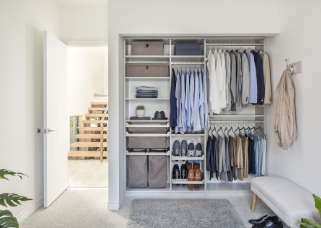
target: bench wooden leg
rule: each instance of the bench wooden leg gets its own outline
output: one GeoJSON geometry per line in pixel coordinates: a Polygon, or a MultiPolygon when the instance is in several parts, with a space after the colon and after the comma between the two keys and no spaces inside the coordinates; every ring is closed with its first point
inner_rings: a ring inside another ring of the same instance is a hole
{"type": "Polygon", "coordinates": [[[254,213],[255,211],[257,199],[257,195],[254,193],[253,197],[252,208],[251,212],[254,213]]]}

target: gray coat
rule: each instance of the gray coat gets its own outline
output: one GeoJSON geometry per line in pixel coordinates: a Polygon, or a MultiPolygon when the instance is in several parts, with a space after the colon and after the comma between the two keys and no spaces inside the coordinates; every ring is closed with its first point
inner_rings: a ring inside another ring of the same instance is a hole
{"type": "Polygon", "coordinates": [[[244,105],[248,104],[249,98],[249,93],[250,79],[250,75],[249,64],[247,56],[244,52],[242,56],[242,61],[243,77],[242,94],[242,104],[244,105]]]}

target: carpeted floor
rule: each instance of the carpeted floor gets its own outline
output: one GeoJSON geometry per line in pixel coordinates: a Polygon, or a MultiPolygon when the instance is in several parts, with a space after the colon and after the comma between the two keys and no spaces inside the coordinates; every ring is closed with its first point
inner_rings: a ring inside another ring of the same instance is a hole
{"type": "MultiPolygon", "coordinates": [[[[66,191],[47,209],[42,208],[37,211],[27,219],[19,226],[22,228],[89,228],[87,227],[96,228],[105,227],[122,228],[127,227],[129,219],[131,204],[134,198],[126,198],[123,202],[119,211],[107,211],[108,193],[106,189],[94,190],[82,190],[70,189],[66,191]]],[[[228,198],[228,200],[234,208],[239,217],[242,221],[245,227],[250,228],[251,226],[247,221],[252,218],[258,218],[266,214],[272,215],[274,213],[260,200],[258,199],[256,211],[253,215],[250,211],[252,198],[253,197],[249,196],[247,197],[234,197],[228,198]]],[[[173,217],[180,217],[179,213],[173,215],[173,217]]],[[[217,198],[209,198],[213,200],[217,198]]],[[[207,213],[205,210],[203,213],[207,213]]]]}

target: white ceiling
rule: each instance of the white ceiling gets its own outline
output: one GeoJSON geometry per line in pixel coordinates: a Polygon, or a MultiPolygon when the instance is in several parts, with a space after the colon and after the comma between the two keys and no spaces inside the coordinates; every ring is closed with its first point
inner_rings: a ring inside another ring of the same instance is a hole
{"type": "Polygon", "coordinates": [[[55,0],[57,1],[62,5],[108,5],[108,0],[55,0]]]}

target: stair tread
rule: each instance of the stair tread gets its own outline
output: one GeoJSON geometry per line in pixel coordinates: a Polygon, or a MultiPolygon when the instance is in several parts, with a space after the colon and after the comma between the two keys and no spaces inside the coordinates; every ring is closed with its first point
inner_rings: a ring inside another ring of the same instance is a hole
{"type": "MultiPolygon", "coordinates": [[[[86,117],[103,117],[103,114],[97,114],[99,113],[95,114],[85,114],[86,117]]],[[[108,117],[108,115],[107,113],[105,117],[108,117]]]]}
{"type": "MultiPolygon", "coordinates": [[[[74,156],[89,157],[100,157],[100,151],[69,151],[68,154],[68,156],[74,156]]],[[[104,151],[103,154],[104,157],[108,156],[107,155],[107,151],[104,151]]]]}
{"type": "MultiPolygon", "coordinates": [[[[101,131],[101,128],[99,127],[79,127],[79,131],[101,131]]],[[[107,131],[107,127],[103,127],[103,131],[107,131]]]]}
{"type": "Polygon", "coordinates": [[[88,111],[105,111],[106,108],[96,108],[90,107],[92,108],[88,108],[88,111]]]}
{"type": "Polygon", "coordinates": [[[92,106],[103,105],[105,106],[108,105],[108,102],[91,102],[91,104],[92,106]]]}
{"type": "MultiPolygon", "coordinates": [[[[101,120],[82,120],[82,123],[101,123],[101,120]]],[[[103,123],[108,123],[108,120],[104,120],[103,123]]]]}
{"type": "MultiPolygon", "coordinates": [[[[98,134],[79,134],[75,135],[75,138],[80,139],[100,139],[100,136],[102,135],[98,134]]],[[[103,138],[106,139],[107,139],[108,134],[107,136],[107,134],[103,134],[103,138]]]]}
{"type": "MultiPolygon", "coordinates": [[[[100,142],[73,142],[75,143],[71,143],[71,147],[100,147],[100,142]]],[[[107,142],[103,142],[103,147],[107,147],[108,143],[107,145],[107,142]]]]}

